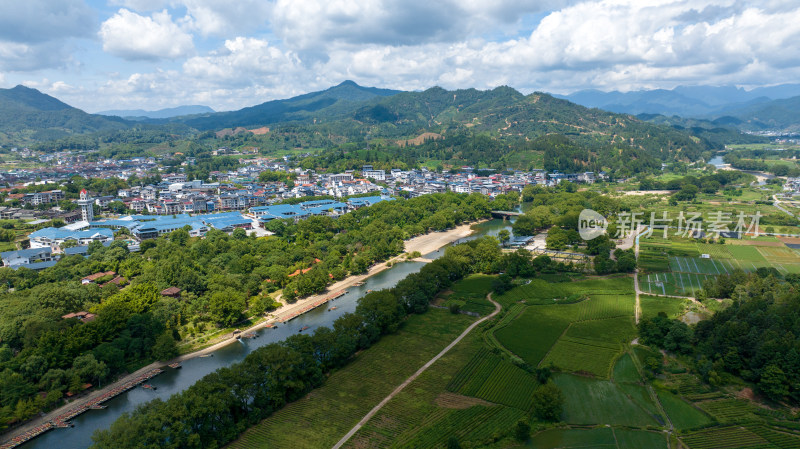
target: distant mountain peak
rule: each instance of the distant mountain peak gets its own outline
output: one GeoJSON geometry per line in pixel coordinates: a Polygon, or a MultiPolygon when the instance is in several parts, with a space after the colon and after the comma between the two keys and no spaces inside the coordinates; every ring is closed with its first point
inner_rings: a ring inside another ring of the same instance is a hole
{"type": "Polygon", "coordinates": [[[5,103],[13,103],[22,107],[40,111],[57,111],[61,110],[74,109],[73,107],[59,100],[36,89],[22,85],[18,85],[10,89],[0,89],[0,102],[5,103]]]}

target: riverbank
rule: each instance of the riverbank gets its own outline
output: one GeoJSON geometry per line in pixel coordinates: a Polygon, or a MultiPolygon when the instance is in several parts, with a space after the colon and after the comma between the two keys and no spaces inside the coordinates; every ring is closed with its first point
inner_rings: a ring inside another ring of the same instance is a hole
{"type": "MultiPolygon", "coordinates": [[[[141,368],[135,372],[122,377],[105,387],[90,393],[9,431],[0,436],[0,441],[4,442],[9,441],[15,436],[23,434],[54,419],[69,410],[78,407],[106,394],[121,385],[134,379],[151,370],[163,367],[171,363],[180,362],[211,353],[237,341],[230,332],[226,332],[207,347],[185,354],[166,362],[155,362],[141,368]]],[[[350,276],[329,286],[323,293],[298,300],[294,303],[285,305],[274,312],[265,320],[258,323],[243,331],[244,333],[252,332],[276,323],[280,323],[285,319],[306,309],[311,305],[334,294],[364,281],[368,278],[389,268],[388,263],[393,263],[405,260],[402,254],[387,262],[383,262],[372,266],[365,274],[350,276]]],[[[466,237],[473,233],[471,227],[486,220],[463,225],[450,230],[422,235],[405,241],[405,249],[407,253],[418,251],[423,254],[429,253],[437,250],[448,244],[466,237]]]]}

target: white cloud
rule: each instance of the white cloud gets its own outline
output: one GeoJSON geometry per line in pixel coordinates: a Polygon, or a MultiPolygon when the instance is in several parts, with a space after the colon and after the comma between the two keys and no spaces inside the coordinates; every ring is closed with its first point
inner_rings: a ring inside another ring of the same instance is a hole
{"type": "Polygon", "coordinates": [[[69,61],[74,38],[91,36],[94,23],[93,13],[83,0],[28,0],[24,1],[0,1],[0,70],[17,71],[21,72],[62,66],[69,61]]]}
{"type": "Polygon", "coordinates": [[[524,16],[569,3],[569,0],[521,0],[500,0],[489,2],[478,0],[403,0],[276,0],[272,13],[272,30],[292,49],[310,52],[318,52],[337,43],[356,44],[417,45],[434,42],[457,42],[469,37],[486,33],[513,34],[517,31],[516,27],[524,16]]]}
{"type": "Polygon", "coordinates": [[[188,18],[194,29],[206,36],[212,35],[226,37],[240,35],[244,32],[256,30],[259,26],[266,26],[269,21],[271,6],[269,2],[262,0],[240,0],[233,2],[223,2],[215,0],[181,0],[182,5],[186,6],[188,18]]]}
{"type": "Polygon", "coordinates": [[[215,80],[221,82],[235,82],[242,79],[261,79],[265,76],[290,76],[300,68],[300,60],[291,52],[285,52],[269,44],[267,41],[253,38],[238,37],[232,40],[225,41],[224,48],[207,56],[191,58],[184,63],[183,70],[186,75],[202,80],[215,80]]]}
{"type": "MultiPolygon", "coordinates": [[[[232,109],[328,87],[350,78],[361,84],[411,90],[440,85],[446,88],[491,88],[505,83],[523,91],[546,90],[561,93],[589,87],[608,89],[669,88],[679,84],[770,84],[796,81],[800,75],[800,7],[795,0],[767,0],[750,6],[739,0],[498,0],[492,3],[479,0],[404,0],[280,0],[268,1],[248,0],[227,4],[213,0],[116,0],[139,14],[123,8],[102,24],[100,33],[105,51],[129,59],[186,59],[178,70],[132,74],[128,72],[103,84],[101,100],[133,107],[156,108],[191,102],[208,104],[216,109],[232,109]],[[193,55],[192,32],[203,36],[202,45],[217,45],[216,50],[193,55]]],[[[31,61],[34,55],[47,56],[27,43],[0,40],[0,70],[9,70],[9,61],[31,61]]]]}
{"type": "Polygon", "coordinates": [[[71,37],[86,37],[91,35],[91,30],[94,26],[93,13],[83,0],[27,0],[23,1],[6,1],[0,2],[0,38],[16,42],[27,43],[36,43],[71,37]]]}
{"type": "Polygon", "coordinates": [[[167,11],[157,12],[148,17],[137,14],[126,9],[120,9],[116,14],[102,23],[99,35],[103,42],[103,50],[114,55],[130,60],[144,60],[175,59],[187,56],[194,48],[192,36],[175,24],[167,11]]]}

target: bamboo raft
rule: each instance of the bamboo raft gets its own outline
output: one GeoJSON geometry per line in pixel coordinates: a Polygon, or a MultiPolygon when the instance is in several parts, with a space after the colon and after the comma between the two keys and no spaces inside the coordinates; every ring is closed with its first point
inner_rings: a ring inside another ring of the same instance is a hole
{"type": "Polygon", "coordinates": [[[8,441],[0,445],[0,449],[9,449],[17,447],[34,438],[50,430],[57,428],[67,428],[73,426],[70,420],[87,411],[93,409],[103,409],[107,407],[102,403],[127,391],[141,384],[163,372],[163,370],[156,368],[119,385],[97,397],[70,409],[47,422],[19,435],[15,436],[8,441]]]}

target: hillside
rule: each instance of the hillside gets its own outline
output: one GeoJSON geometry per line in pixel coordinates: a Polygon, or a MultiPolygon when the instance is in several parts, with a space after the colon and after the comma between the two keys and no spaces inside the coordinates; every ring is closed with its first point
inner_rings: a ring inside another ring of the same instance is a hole
{"type": "MultiPolygon", "coordinates": [[[[580,106],[544,93],[534,93],[526,96],[509,87],[501,87],[486,91],[471,89],[451,91],[436,87],[422,92],[405,92],[389,97],[370,100],[349,115],[325,116],[321,114],[314,117],[317,125],[356,141],[368,135],[371,139],[384,139],[389,147],[381,153],[354,156],[368,162],[388,158],[399,160],[409,164],[424,160],[435,160],[447,165],[475,164],[501,168],[541,168],[576,171],[580,170],[597,171],[609,168],[622,174],[660,169],[661,163],[676,160],[692,161],[701,158],[702,153],[718,146],[685,130],[648,123],[635,117],[580,106]],[[393,149],[390,142],[419,136],[427,132],[441,134],[443,139],[427,141],[422,145],[393,149]]],[[[336,162],[333,154],[321,164],[336,162]]]]}
{"type": "Polygon", "coordinates": [[[75,134],[80,134],[108,130],[128,128],[127,122],[122,119],[89,114],[79,109],[70,106],[51,96],[44,94],[37,90],[19,85],[10,89],[0,89],[0,143],[5,142],[23,143],[36,140],[46,140],[59,138],[75,134]]]}

